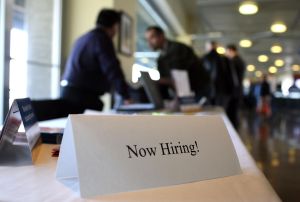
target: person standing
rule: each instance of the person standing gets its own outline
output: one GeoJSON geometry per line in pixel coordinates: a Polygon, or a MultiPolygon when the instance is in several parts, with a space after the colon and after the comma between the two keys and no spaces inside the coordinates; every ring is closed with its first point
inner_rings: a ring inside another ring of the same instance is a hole
{"type": "Polygon", "coordinates": [[[202,57],[203,64],[205,68],[209,73],[211,83],[210,86],[211,86],[210,93],[210,104],[223,107],[225,109],[226,109],[228,101],[228,99],[230,91],[230,87],[228,66],[228,62],[227,58],[219,54],[216,49],[217,49],[218,44],[214,41],[210,41],[205,44],[206,51],[207,53],[202,57]]]}
{"type": "Polygon", "coordinates": [[[110,92],[112,87],[125,99],[125,102],[130,102],[128,90],[128,86],[125,80],[120,63],[116,55],[112,40],[118,31],[120,20],[120,14],[118,11],[107,9],[102,9],[99,14],[96,23],[96,27],[79,38],[76,42],[69,56],[61,84],[62,87],[61,92],[61,98],[71,103],[79,108],[86,109],[102,110],[103,104],[99,97],[105,93],[110,92]]]}
{"type": "Polygon", "coordinates": [[[271,108],[270,104],[271,96],[271,89],[270,85],[268,81],[267,75],[263,75],[263,80],[261,84],[260,93],[260,102],[258,107],[258,111],[263,117],[268,118],[271,114],[271,108]]]}
{"type": "Polygon", "coordinates": [[[169,92],[170,88],[174,88],[171,75],[171,70],[174,69],[182,70],[186,70],[188,74],[191,88],[194,92],[196,96],[196,100],[199,101],[204,95],[205,97],[208,95],[209,85],[209,78],[207,73],[204,68],[203,68],[199,59],[195,54],[193,50],[189,46],[173,41],[167,39],[164,32],[160,27],[156,26],[151,26],[147,28],[145,33],[145,37],[150,47],[151,48],[156,51],[160,50],[160,55],[157,61],[158,69],[161,77],[159,81],[160,86],[162,94],[164,98],[174,98],[169,92]]]}
{"type": "Polygon", "coordinates": [[[245,71],[245,64],[243,60],[240,56],[239,54],[236,46],[232,44],[231,44],[226,47],[226,54],[229,59],[229,68],[232,79],[232,92],[229,100],[227,109],[226,110],[228,117],[232,123],[235,128],[238,129],[239,125],[239,111],[241,104],[243,96],[243,82],[245,71]]]}

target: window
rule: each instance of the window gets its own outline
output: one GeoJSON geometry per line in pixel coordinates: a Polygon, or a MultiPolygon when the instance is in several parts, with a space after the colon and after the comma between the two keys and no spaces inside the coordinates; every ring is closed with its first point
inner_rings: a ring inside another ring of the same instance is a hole
{"type": "Polygon", "coordinates": [[[5,67],[1,69],[0,75],[7,75],[8,79],[1,83],[1,91],[6,85],[7,87],[4,91],[4,100],[1,104],[0,108],[4,108],[4,112],[0,116],[4,114],[8,107],[7,103],[11,104],[14,99],[26,97],[33,99],[44,99],[55,98],[59,96],[60,62],[61,8],[61,0],[44,1],[36,0],[8,0],[2,3],[2,11],[5,6],[6,18],[2,25],[1,30],[5,28],[10,31],[8,36],[4,36],[9,42],[9,49],[4,51],[8,56],[3,63],[5,67]]]}

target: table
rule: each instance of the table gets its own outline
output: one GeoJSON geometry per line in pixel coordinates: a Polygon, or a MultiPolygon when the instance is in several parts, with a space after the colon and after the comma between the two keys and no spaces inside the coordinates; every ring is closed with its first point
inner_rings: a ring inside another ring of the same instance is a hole
{"type": "MultiPolygon", "coordinates": [[[[242,174],[228,177],[178,185],[132,192],[122,193],[104,196],[100,196],[87,199],[82,199],[75,193],[55,179],[55,173],[57,158],[51,156],[51,151],[56,145],[42,145],[36,164],[31,166],[13,167],[0,167],[0,201],[23,201],[30,202],[35,201],[39,202],[44,201],[70,201],[79,202],[88,201],[119,202],[123,201],[130,202],[159,201],[164,202],[191,201],[202,201],[209,202],[213,201],[248,202],[274,202],[281,201],[259,169],[256,167],[255,163],[242,142],[237,133],[233,128],[225,116],[225,121],[238,156],[242,171],[242,174]]],[[[65,119],[56,120],[42,123],[43,126],[49,126],[49,123],[56,127],[61,126],[65,123],[65,119]]]]}

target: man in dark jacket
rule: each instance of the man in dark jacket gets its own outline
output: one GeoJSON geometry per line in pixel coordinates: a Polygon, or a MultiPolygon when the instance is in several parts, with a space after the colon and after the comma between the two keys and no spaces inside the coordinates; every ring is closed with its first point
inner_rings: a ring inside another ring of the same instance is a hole
{"type": "Polygon", "coordinates": [[[61,97],[74,105],[85,109],[86,108],[97,110],[102,110],[103,104],[99,98],[103,94],[110,91],[112,87],[127,101],[129,99],[128,90],[128,86],[126,82],[118,59],[115,52],[112,39],[116,35],[120,21],[120,13],[113,10],[105,9],[100,12],[98,16],[95,28],[82,36],[77,40],[69,56],[61,83],[62,87],[61,97]]]}
{"type": "Polygon", "coordinates": [[[208,87],[209,83],[209,78],[207,74],[201,64],[199,59],[191,48],[184,44],[168,40],[165,36],[164,31],[160,27],[154,26],[150,26],[146,31],[145,36],[147,40],[150,47],[156,51],[160,49],[161,53],[157,61],[158,69],[161,77],[159,82],[161,86],[162,93],[165,98],[169,97],[169,98],[173,97],[167,92],[173,84],[171,77],[171,69],[186,70],[188,73],[191,88],[194,92],[198,101],[202,96],[207,96],[208,87]]]}
{"type": "Polygon", "coordinates": [[[211,82],[210,99],[210,104],[215,105],[220,106],[226,109],[228,102],[230,94],[231,84],[230,74],[228,64],[228,60],[223,56],[218,53],[216,49],[218,45],[215,41],[211,41],[206,43],[206,48],[207,54],[204,55],[202,61],[203,59],[203,64],[206,69],[209,73],[211,82]]]}
{"type": "Polygon", "coordinates": [[[239,110],[243,96],[243,82],[245,71],[245,64],[243,60],[238,53],[238,51],[235,45],[231,44],[227,46],[226,50],[226,54],[229,59],[229,65],[231,73],[232,80],[233,82],[232,87],[232,91],[227,109],[226,109],[228,117],[231,121],[235,128],[238,129],[239,125],[239,115],[238,117],[239,110]]]}

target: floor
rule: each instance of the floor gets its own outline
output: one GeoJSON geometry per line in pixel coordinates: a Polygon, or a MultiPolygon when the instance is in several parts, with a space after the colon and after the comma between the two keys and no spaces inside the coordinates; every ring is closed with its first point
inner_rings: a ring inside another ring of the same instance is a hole
{"type": "Polygon", "coordinates": [[[287,109],[285,110],[278,110],[272,113],[268,118],[257,114],[254,110],[246,110],[242,112],[239,133],[247,148],[255,160],[258,166],[263,172],[283,202],[300,202],[300,109],[287,109]]]}

